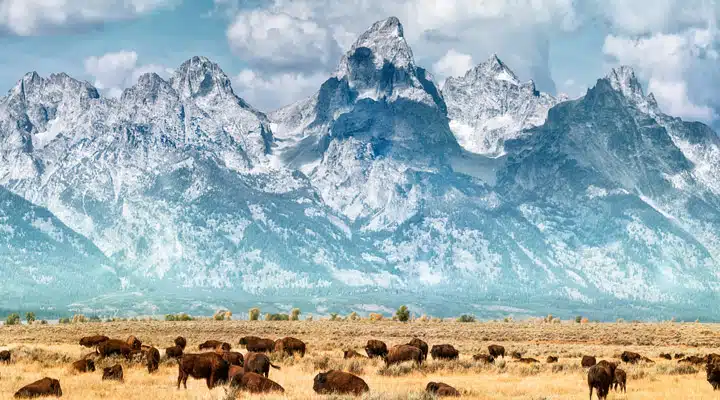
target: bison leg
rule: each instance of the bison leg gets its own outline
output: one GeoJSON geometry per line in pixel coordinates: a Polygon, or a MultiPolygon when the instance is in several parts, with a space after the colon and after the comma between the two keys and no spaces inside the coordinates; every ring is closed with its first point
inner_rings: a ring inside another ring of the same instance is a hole
{"type": "Polygon", "coordinates": [[[183,375],[182,369],[180,367],[179,369],[177,383],[177,387],[178,391],[180,389],[180,385],[182,381],[183,375]]]}
{"type": "Polygon", "coordinates": [[[593,388],[593,386],[589,386],[589,393],[590,391],[589,399],[592,400],[593,388]]]}

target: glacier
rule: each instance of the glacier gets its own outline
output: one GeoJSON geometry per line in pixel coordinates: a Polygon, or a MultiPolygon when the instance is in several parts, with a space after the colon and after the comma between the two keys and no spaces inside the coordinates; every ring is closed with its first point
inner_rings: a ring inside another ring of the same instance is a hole
{"type": "Polygon", "coordinates": [[[646,95],[631,68],[615,68],[577,100],[537,92],[533,82],[523,82],[496,56],[439,87],[429,72],[417,65],[397,17],[373,23],[340,59],[336,72],[310,97],[266,115],[235,95],[229,78],[218,65],[203,57],[189,58],[167,81],[150,72],[116,99],[103,97],[93,86],[60,73],[44,78],[30,72],[0,102],[0,267],[5,277],[0,310],[31,310],[52,315],[80,312],[108,315],[184,312],[209,314],[219,307],[241,311],[253,306],[282,311],[292,305],[308,313],[364,311],[408,305],[414,313],[448,316],[470,313],[486,319],[514,315],[586,315],[595,319],[719,318],[710,306],[720,292],[720,180],[713,174],[720,165],[720,139],[709,126],[664,115],[651,94],[646,95]]]}

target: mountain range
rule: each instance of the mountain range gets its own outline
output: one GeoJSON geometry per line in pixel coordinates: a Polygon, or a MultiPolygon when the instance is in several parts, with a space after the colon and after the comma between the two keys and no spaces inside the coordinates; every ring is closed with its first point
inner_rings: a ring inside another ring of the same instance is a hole
{"type": "Polygon", "coordinates": [[[523,82],[496,56],[439,87],[429,72],[416,64],[400,22],[393,17],[370,26],[341,59],[336,72],[310,97],[266,115],[235,95],[229,78],[215,63],[203,57],[190,58],[167,80],[150,72],[118,98],[103,97],[92,85],[58,73],[44,79],[33,72],[25,75],[0,103],[0,268],[2,272],[0,310],[31,310],[53,316],[77,312],[106,315],[154,314],[176,312],[209,313],[221,307],[241,311],[257,305],[268,311],[299,307],[306,313],[389,311],[404,303],[415,313],[442,316],[472,314],[489,319],[505,315],[582,314],[597,319],[631,318],[660,319],[672,317],[718,319],[720,312],[708,307],[720,294],[720,169],[720,139],[710,127],[663,114],[651,93],[647,96],[631,68],[615,68],[582,96],[572,100],[539,92],[532,82],[523,82]]]}

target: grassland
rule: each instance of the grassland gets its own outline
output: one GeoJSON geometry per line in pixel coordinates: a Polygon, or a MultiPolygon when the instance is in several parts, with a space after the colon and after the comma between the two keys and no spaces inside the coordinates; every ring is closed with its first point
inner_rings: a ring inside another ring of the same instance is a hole
{"type": "MultiPolygon", "coordinates": [[[[0,327],[0,349],[14,349],[14,359],[11,365],[0,365],[0,399],[10,398],[19,387],[45,376],[60,379],[66,399],[223,399],[235,397],[223,387],[209,391],[202,381],[188,380],[188,390],[176,390],[177,367],[173,360],[164,361],[159,372],[151,376],[143,366],[125,364],[125,384],[101,382],[101,372],[79,375],[69,371],[68,364],[89,351],[77,345],[79,337],[100,334],[124,339],[133,333],[146,343],[165,349],[178,334],[187,337],[189,349],[207,339],[223,340],[235,345],[241,336],[250,335],[274,338],[293,336],[305,341],[309,348],[305,358],[274,359],[283,367],[280,371],[272,371],[270,377],[286,388],[286,396],[265,396],[266,399],[319,399],[312,389],[313,376],[321,370],[341,368],[356,373],[366,380],[372,391],[366,399],[426,399],[422,392],[428,381],[442,381],[458,388],[469,399],[588,399],[585,371],[579,366],[580,356],[587,354],[604,359],[613,359],[624,350],[636,351],[653,359],[655,363],[635,366],[623,365],[628,374],[628,394],[611,393],[609,399],[717,399],[701,368],[678,367],[677,362],[658,359],[658,353],[706,354],[720,351],[720,325],[693,323],[666,323],[578,324],[569,322],[558,324],[534,323],[484,323],[362,321],[267,322],[223,321],[86,323],[82,324],[17,326],[0,327]],[[461,360],[451,362],[429,361],[420,368],[404,365],[386,368],[376,360],[348,361],[342,360],[342,349],[353,348],[360,351],[368,339],[377,338],[391,345],[408,342],[413,337],[419,337],[431,344],[451,343],[461,351],[461,360]],[[539,365],[525,365],[508,358],[493,365],[482,365],[472,361],[472,354],[484,352],[489,344],[502,344],[510,351],[518,351],[542,361],[539,365]],[[560,363],[548,365],[544,362],[548,355],[559,355],[560,363]]],[[[250,398],[241,392],[236,398],[250,398]]]]}

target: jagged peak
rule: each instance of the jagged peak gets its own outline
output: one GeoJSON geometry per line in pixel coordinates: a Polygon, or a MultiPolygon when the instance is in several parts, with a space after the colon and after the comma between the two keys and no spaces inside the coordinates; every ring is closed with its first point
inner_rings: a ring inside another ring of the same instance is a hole
{"type": "Polygon", "coordinates": [[[39,93],[39,91],[60,89],[73,95],[90,98],[99,98],[100,96],[96,88],[88,82],[76,79],[63,72],[51,74],[47,79],[40,76],[36,71],[32,71],[25,74],[10,92],[10,96],[20,96],[24,99],[27,94],[32,92],[39,93]]]}
{"type": "Polygon", "coordinates": [[[358,49],[365,48],[369,49],[373,54],[377,66],[381,67],[386,61],[393,64],[397,67],[404,68],[414,65],[413,54],[404,37],[404,28],[397,17],[391,17],[375,23],[358,38],[344,58],[340,69],[342,70],[347,58],[352,57],[358,49]]]}
{"type": "Polygon", "coordinates": [[[628,66],[620,66],[611,70],[605,77],[610,83],[613,89],[622,93],[626,96],[637,97],[644,97],[643,89],[638,80],[633,68],[628,66]]]}
{"type": "Polygon", "coordinates": [[[192,97],[205,96],[213,93],[224,95],[234,95],[229,78],[219,66],[206,57],[200,56],[195,56],[184,62],[173,75],[171,80],[171,84],[176,91],[184,97],[192,97]]]}

